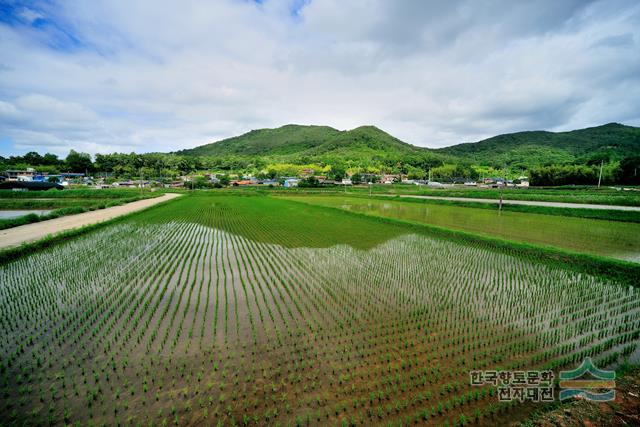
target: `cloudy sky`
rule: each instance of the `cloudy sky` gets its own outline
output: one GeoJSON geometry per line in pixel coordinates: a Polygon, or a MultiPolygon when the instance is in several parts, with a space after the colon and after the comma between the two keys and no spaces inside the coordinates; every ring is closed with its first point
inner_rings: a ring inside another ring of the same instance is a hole
{"type": "Polygon", "coordinates": [[[371,123],[412,144],[433,147],[478,140],[501,133],[531,129],[566,130],[613,122],[640,126],[640,1],[539,0],[535,1],[497,0],[259,0],[168,1],[156,0],[0,0],[0,155],[19,154],[33,150],[66,155],[70,148],[88,152],[170,151],[199,145],[255,129],[292,123],[329,125],[344,130],[371,123]]]}

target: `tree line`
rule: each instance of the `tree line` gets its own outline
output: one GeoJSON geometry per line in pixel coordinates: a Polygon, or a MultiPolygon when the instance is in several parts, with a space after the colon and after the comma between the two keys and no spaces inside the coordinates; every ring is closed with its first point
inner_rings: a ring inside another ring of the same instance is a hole
{"type": "Polygon", "coordinates": [[[22,156],[0,157],[0,172],[10,169],[24,170],[29,167],[53,174],[63,172],[79,172],[91,174],[105,174],[124,179],[147,177],[172,179],[199,171],[218,171],[224,174],[237,173],[249,174],[261,178],[273,178],[305,175],[307,170],[313,170],[313,174],[337,180],[350,176],[395,174],[406,176],[410,179],[427,179],[430,175],[432,179],[444,182],[449,182],[461,179],[476,180],[487,177],[517,178],[521,175],[528,176],[531,184],[541,186],[570,185],[595,185],[600,178],[603,184],[623,184],[640,185],[640,156],[631,156],[618,161],[603,159],[599,162],[589,162],[585,164],[555,164],[531,167],[527,170],[511,167],[499,168],[471,164],[465,161],[425,159],[395,159],[391,162],[368,162],[361,159],[330,159],[315,160],[310,158],[293,159],[288,163],[282,163],[269,158],[259,157],[252,158],[233,156],[218,157],[206,156],[187,156],[175,154],[153,153],[140,154],[128,153],[96,154],[94,159],[90,154],[71,150],[65,159],[49,152],[43,155],[36,152],[29,152],[22,156]]]}
{"type": "Polygon", "coordinates": [[[596,184],[599,180],[604,184],[619,184],[640,185],[640,156],[633,156],[622,159],[622,161],[588,165],[554,165],[537,167],[530,169],[529,174],[531,184],[540,186],[577,185],[591,185],[596,184]]]}

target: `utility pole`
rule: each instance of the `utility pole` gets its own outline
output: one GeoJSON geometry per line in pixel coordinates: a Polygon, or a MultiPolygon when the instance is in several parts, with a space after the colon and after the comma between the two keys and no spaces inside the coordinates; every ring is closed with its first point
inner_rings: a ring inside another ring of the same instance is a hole
{"type": "Polygon", "coordinates": [[[601,180],[602,176],[603,166],[604,160],[601,160],[601,164],[600,169],[598,181],[598,188],[600,188],[601,184],[601,180]]]}

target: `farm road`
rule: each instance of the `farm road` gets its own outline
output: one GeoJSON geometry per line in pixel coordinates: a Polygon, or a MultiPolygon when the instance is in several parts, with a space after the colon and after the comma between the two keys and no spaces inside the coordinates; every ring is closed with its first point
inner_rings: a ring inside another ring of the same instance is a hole
{"type": "Polygon", "coordinates": [[[49,235],[92,224],[105,221],[130,213],[150,207],[157,204],[180,196],[180,194],[172,193],[167,193],[162,196],[150,199],[146,199],[133,202],[123,205],[72,215],[65,216],[58,218],[16,227],[0,231],[0,249],[3,249],[39,240],[49,235]]]}
{"type": "MultiPolygon", "coordinates": [[[[640,207],[636,206],[605,205],[599,204],[566,203],[562,202],[533,201],[515,200],[507,200],[503,200],[503,205],[521,205],[565,208],[594,209],[632,211],[640,211],[640,207]]],[[[468,198],[464,197],[419,196],[421,195],[400,195],[401,198],[409,198],[428,199],[465,202],[484,203],[489,203],[498,204],[500,200],[496,199],[468,198]]],[[[377,196],[381,195],[395,197],[395,195],[381,194],[376,194],[377,196]]]]}

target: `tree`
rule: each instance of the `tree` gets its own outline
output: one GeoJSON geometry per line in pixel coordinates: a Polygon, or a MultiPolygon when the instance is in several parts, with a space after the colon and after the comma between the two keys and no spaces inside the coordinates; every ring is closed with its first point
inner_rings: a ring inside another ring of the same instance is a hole
{"type": "Polygon", "coordinates": [[[470,167],[466,167],[460,164],[445,164],[445,165],[437,167],[431,169],[432,179],[437,180],[447,181],[451,181],[457,178],[470,178],[474,179],[477,178],[477,172],[470,167]]]}
{"type": "Polygon", "coordinates": [[[597,183],[598,177],[598,168],[581,165],[554,165],[535,168],[530,170],[530,182],[532,185],[543,186],[573,185],[593,185],[597,183]]]}
{"type": "Polygon", "coordinates": [[[407,169],[407,178],[415,180],[416,179],[423,179],[425,176],[425,171],[421,169],[412,166],[408,166],[407,169]]]}
{"type": "Polygon", "coordinates": [[[310,176],[306,178],[301,180],[298,185],[300,186],[298,187],[319,187],[320,185],[318,179],[314,177],[316,176],[310,176]]]}
{"type": "Polygon", "coordinates": [[[640,156],[625,157],[620,163],[620,175],[618,181],[622,183],[629,184],[640,185],[640,156]]]}
{"type": "Polygon", "coordinates": [[[23,158],[24,162],[32,166],[37,166],[42,164],[43,160],[43,157],[38,153],[33,151],[28,153],[23,156],[23,158]]]}
{"type": "Polygon", "coordinates": [[[60,163],[60,161],[57,155],[51,153],[47,153],[43,156],[42,161],[42,165],[54,166],[58,166],[60,163]]]}
{"type": "Polygon", "coordinates": [[[67,157],[66,156],[65,162],[69,171],[76,172],[82,172],[89,171],[93,170],[93,165],[90,154],[86,153],[80,153],[72,149],[67,157]]]}
{"type": "Polygon", "coordinates": [[[330,178],[337,181],[341,180],[345,177],[346,173],[346,172],[345,168],[341,165],[333,165],[330,172],[330,178]]]}
{"type": "Polygon", "coordinates": [[[192,182],[190,186],[191,188],[196,189],[210,188],[213,186],[210,181],[208,181],[205,177],[201,176],[197,176],[192,182]]]}

